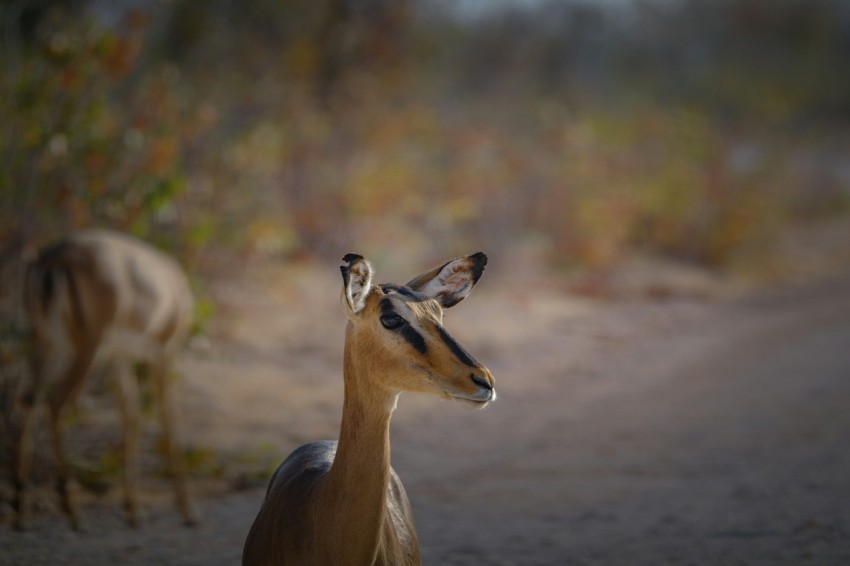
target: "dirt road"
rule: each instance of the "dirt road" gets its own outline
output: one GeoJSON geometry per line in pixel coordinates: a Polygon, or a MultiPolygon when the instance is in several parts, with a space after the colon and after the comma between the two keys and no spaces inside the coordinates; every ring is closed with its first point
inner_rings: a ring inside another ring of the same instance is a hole
{"type": "MultiPolygon", "coordinates": [[[[850,564],[850,277],[813,285],[769,291],[726,301],[675,299],[597,304],[560,295],[483,290],[448,314],[446,325],[496,375],[499,401],[480,413],[438,399],[403,397],[393,421],[393,463],[413,501],[425,564],[607,565],[718,564],[850,564]]],[[[246,456],[245,446],[272,446],[283,455],[303,441],[335,436],[341,397],[342,316],[336,310],[336,296],[325,294],[326,311],[280,315],[279,306],[292,298],[285,289],[272,296],[258,295],[233,312],[229,347],[192,355],[184,364],[183,410],[189,443],[211,447],[226,461],[246,456]]],[[[184,530],[159,485],[153,487],[146,519],[138,531],[126,529],[114,500],[97,500],[85,509],[89,527],[82,533],[70,532],[55,511],[43,510],[32,530],[22,534],[0,526],[0,564],[238,564],[244,537],[263,496],[261,486],[235,491],[227,480],[200,488],[203,525],[184,530]]],[[[310,288],[318,294],[336,292],[335,276],[310,288]]]]}

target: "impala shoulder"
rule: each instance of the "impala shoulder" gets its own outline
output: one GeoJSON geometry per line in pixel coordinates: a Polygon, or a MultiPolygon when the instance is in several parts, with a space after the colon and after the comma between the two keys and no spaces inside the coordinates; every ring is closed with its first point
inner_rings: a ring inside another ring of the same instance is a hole
{"type": "Polygon", "coordinates": [[[337,442],[325,440],[305,444],[294,450],[281,464],[272,476],[269,485],[269,492],[276,489],[285,489],[292,484],[302,485],[306,483],[311,483],[325,475],[332,465],[336,450],[337,442]]]}

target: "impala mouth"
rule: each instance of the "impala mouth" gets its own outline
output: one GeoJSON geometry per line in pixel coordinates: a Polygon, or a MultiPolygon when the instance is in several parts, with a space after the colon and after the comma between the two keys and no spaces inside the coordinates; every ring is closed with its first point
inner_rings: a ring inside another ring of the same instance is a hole
{"type": "Polygon", "coordinates": [[[488,389],[482,388],[472,395],[460,393],[450,393],[450,395],[453,399],[464,403],[475,408],[483,408],[491,402],[495,401],[497,397],[496,390],[493,388],[488,389]]]}
{"type": "Polygon", "coordinates": [[[474,408],[480,409],[497,399],[496,391],[490,382],[485,379],[474,374],[470,375],[471,380],[477,385],[476,390],[472,393],[458,392],[452,388],[443,386],[438,384],[433,373],[429,370],[420,365],[416,366],[424,371],[430,381],[439,386],[442,396],[446,399],[458,401],[474,408]]]}

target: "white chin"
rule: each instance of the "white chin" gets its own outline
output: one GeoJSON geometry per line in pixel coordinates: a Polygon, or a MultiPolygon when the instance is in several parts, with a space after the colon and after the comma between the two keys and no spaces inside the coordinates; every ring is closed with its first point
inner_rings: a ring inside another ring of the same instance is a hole
{"type": "Polygon", "coordinates": [[[489,397],[485,399],[477,399],[458,396],[453,396],[453,399],[461,403],[470,408],[477,409],[482,409],[488,405],[488,404],[497,398],[494,390],[489,397]]]}

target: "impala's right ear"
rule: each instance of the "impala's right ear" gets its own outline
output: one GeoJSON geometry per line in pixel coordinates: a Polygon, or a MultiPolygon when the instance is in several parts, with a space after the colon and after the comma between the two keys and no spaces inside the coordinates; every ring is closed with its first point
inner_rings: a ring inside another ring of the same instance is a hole
{"type": "Polygon", "coordinates": [[[348,264],[340,266],[343,282],[343,298],[349,314],[357,314],[365,307],[365,299],[371,288],[373,272],[372,266],[363,256],[352,253],[348,253],[341,259],[348,264]]]}

